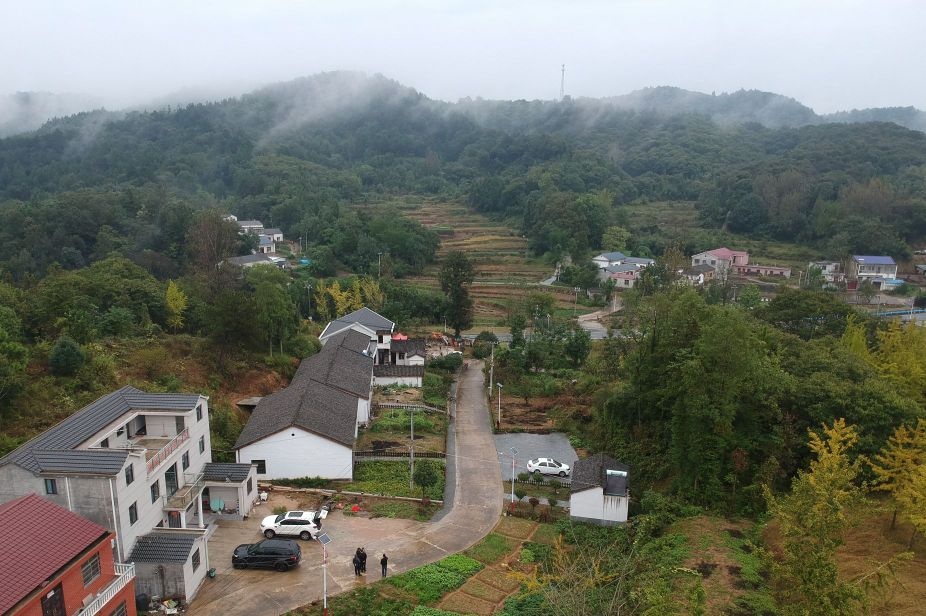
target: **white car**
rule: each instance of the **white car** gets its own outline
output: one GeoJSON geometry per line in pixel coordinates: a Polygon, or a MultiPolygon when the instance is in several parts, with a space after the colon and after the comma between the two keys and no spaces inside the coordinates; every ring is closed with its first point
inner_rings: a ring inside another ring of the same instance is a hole
{"type": "Polygon", "coordinates": [[[292,511],[277,515],[268,516],[263,519],[260,525],[261,532],[266,538],[271,539],[277,536],[298,537],[303,540],[316,539],[321,527],[321,520],[327,516],[327,509],[323,509],[318,512],[312,511],[292,511]]]}
{"type": "Polygon", "coordinates": [[[539,458],[527,461],[527,467],[528,471],[535,474],[556,475],[563,477],[567,476],[571,470],[569,465],[562,463],[551,458],[539,458]]]}

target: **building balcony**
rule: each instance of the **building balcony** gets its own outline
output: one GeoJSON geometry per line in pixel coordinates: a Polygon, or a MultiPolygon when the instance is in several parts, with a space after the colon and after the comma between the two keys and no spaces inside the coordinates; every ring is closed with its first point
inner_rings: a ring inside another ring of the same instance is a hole
{"type": "Polygon", "coordinates": [[[146,456],[147,472],[149,476],[162,464],[185,442],[189,439],[189,428],[183,428],[185,429],[171,439],[166,441],[163,439],[147,439],[139,440],[136,445],[147,449],[146,456]],[[154,447],[160,445],[160,449],[155,450],[154,447]]]}
{"type": "Polygon", "coordinates": [[[122,564],[117,562],[114,566],[116,577],[105,589],[98,593],[95,599],[78,612],[79,616],[94,616],[108,606],[107,605],[131,580],[135,578],[135,567],[133,563],[122,564]]]}
{"type": "Polygon", "coordinates": [[[204,477],[202,473],[196,474],[184,474],[187,483],[179,488],[174,494],[162,497],[164,510],[185,511],[199,496],[204,485],[204,477]]]}

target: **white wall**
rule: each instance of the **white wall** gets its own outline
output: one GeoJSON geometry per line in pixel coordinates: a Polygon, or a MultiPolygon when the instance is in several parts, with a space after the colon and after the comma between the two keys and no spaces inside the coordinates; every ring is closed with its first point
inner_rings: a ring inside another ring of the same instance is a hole
{"type": "Polygon", "coordinates": [[[615,523],[626,522],[628,511],[629,497],[605,496],[601,487],[581,491],[572,494],[570,500],[570,516],[575,519],[592,522],[615,523]]]}
{"type": "Polygon", "coordinates": [[[386,377],[374,377],[374,385],[381,386],[395,385],[407,387],[422,387],[421,377],[394,377],[388,376],[386,377]]]}
{"type": "Polygon", "coordinates": [[[352,479],[352,448],[335,442],[295,427],[290,427],[239,449],[237,453],[237,462],[248,463],[262,459],[266,461],[266,473],[256,475],[261,480],[318,476],[331,479],[352,479]]]}
{"type": "Polygon", "coordinates": [[[425,363],[425,357],[418,355],[412,355],[407,357],[405,361],[406,365],[415,366],[423,366],[425,363]]]}
{"type": "Polygon", "coordinates": [[[370,416],[370,401],[362,398],[358,398],[357,425],[368,425],[370,416]]]}

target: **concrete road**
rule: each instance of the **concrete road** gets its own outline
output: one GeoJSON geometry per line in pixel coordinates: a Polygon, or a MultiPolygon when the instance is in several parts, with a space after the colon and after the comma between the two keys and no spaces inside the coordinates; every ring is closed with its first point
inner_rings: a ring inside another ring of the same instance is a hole
{"type": "Polygon", "coordinates": [[[511,433],[513,434],[497,434],[494,438],[498,453],[502,453],[501,474],[503,480],[511,480],[511,457],[510,450],[513,446],[520,453],[516,456],[515,475],[527,472],[526,464],[528,460],[540,457],[551,457],[559,461],[573,466],[578,457],[575,451],[569,443],[568,438],[563,433],[544,434],[511,433]]]}
{"type": "MultiPolygon", "coordinates": [[[[452,440],[448,447],[448,500],[444,511],[429,523],[379,518],[345,517],[337,511],[329,516],[323,527],[332,540],[328,550],[328,592],[330,596],[379,579],[379,557],[385,552],[389,559],[389,573],[394,574],[432,562],[472,546],[492,530],[501,515],[503,494],[499,478],[500,470],[483,389],[482,362],[470,360],[469,368],[462,373],[457,396],[457,417],[451,424],[452,440]],[[370,557],[367,576],[354,577],[351,561],[354,551],[363,545],[370,557]]],[[[256,512],[249,521],[221,523],[210,541],[210,566],[217,568],[217,577],[205,581],[187,613],[199,616],[226,616],[232,614],[280,614],[311,602],[321,600],[323,587],[321,546],[315,541],[302,542],[303,562],[296,570],[285,572],[231,569],[230,555],[236,545],[261,539],[256,529],[260,515],[256,512]]]]}

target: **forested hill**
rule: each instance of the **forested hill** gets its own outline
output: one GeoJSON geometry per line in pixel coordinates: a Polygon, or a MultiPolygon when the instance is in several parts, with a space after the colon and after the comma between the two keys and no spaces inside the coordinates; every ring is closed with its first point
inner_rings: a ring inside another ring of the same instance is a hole
{"type": "MultiPolygon", "coordinates": [[[[579,254],[600,247],[604,226],[620,222],[620,205],[632,201],[679,199],[697,201],[704,225],[750,234],[819,244],[820,252],[835,257],[851,251],[882,252],[902,257],[926,235],[926,135],[891,123],[827,124],[772,129],[756,123],[718,122],[708,108],[681,114],[655,108],[654,99],[685,100],[678,90],[653,89],[634,110],[606,101],[568,100],[558,102],[436,101],[391,80],[352,73],[327,73],[265,88],[235,99],[148,112],[87,113],[51,122],[38,131],[0,140],[0,266],[15,276],[41,275],[51,263],[77,268],[115,250],[164,275],[183,267],[183,234],[194,211],[215,207],[280,227],[288,237],[306,237],[330,274],[338,263],[362,272],[381,251],[405,255],[408,270],[420,267],[419,249],[399,243],[390,227],[343,206],[410,193],[465,199],[476,209],[517,220],[536,253],[579,254]]],[[[809,114],[795,102],[749,92],[708,98],[733,109],[742,98],[768,118],[809,114]]],[[[409,226],[426,247],[435,240],[409,226]]],[[[638,247],[656,253],[661,245],[638,247]]]]}

